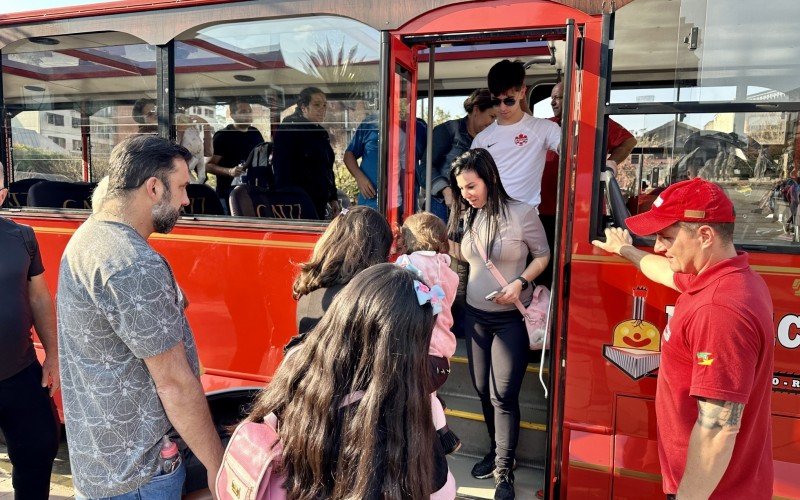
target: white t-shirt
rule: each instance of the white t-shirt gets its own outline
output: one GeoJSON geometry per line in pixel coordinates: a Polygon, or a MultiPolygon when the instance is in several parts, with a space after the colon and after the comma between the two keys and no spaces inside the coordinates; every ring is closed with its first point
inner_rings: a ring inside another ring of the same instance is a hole
{"type": "Polygon", "coordinates": [[[476,136],[472,142],[471,149],[483,148],[489,151],[497,165],[503,186],[510,197],[536,207],[541,202],[541,181],[545,163],[547,150],[558,152],[561,134],[560,126],[551,121],[534,117],[525,113],[519,122],[509,125],[500,125],[495,121],[476,136]]]}

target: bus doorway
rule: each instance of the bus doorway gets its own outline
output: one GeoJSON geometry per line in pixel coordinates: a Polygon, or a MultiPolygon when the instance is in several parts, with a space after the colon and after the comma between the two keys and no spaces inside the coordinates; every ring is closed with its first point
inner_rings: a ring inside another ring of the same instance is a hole
{"type": "MultiPolygon", "coordinates": [[[[416,202],[404,205],[403,217],[413,213],[413,208],[435,212],[446,204],[440,182],[437,190],[436,176],[441,173],[443,145],[436,143],[435,127],[458,127],[459,122],[467,123],[465,100],[473,91],[487,88],[487,74],[493,65],[505,59],[523,62],[525,69],[525,87],[539,91],[560,81],[565,88],[562,127],[560,155],[548,186],[542,186],[561,208],[553,211],[548,219],[552,260],[547,282],[537,281],[553,291],[552,311],[557,312],[562,260],[556,257],[570,235],[560,229],[569,218],[566,207],[570,151],[577,146],[575,139],[567,133],[577,118],[582,80],[579,66],[582,31],[570,20],[568,24],[488,33],[406,34],[392,38],[392,49],[402,54],[411,49],[414,67],[408,69],[397,62],[389,70],[390,80],[401,91],[391,92],[390,117],[416,124],[413,132],[405,134],[401,149],[392,148],[397,142],[397,132],[389,137],[388,177],[393,185],[399,177],[406,179],[402,198],[416,202]],[[417,104],[404,113],[405,94],[402,88],[415,88],[409,99],[417,104]],[[402,156],[399,150],[425,152],[414,159],[402,156]],[[416,80],[403,87],[403,75],[414,75],[416,80]]],[[[519,397],[520,413],[519,436],[516,452],[515,489],[519,498],[536,498],[546,486],[549,473],[551,436],[549,428],[556,411],[551,363],[557,356],[531,350],[519,397]]],[[[471,469],[490,451],[491,443],[483,410],[471,378],[466,334],[455,325],[456,334],[460,336],[455,356],[451,360],[451,374],[439,393],[447,404],[448,424],[462,440],[462,447],[449,461],[462,497],[493,498],[495,484],[491,478],[481,479],[474,478],[471,469]]],[[[547,119],[554,115],[548,103],[533,110],[526,101],[522,109],[538,118],[547,119]]],[[[549,332],[556,332],[556,322],[552,321],[549,332]]]]}

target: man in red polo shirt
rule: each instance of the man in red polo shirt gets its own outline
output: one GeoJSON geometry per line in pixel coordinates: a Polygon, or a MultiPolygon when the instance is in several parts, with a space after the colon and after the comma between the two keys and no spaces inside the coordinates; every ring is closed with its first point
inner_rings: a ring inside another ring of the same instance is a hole
{"type": "Polygon", "coordinates": [[[626,223],[633,233],[656,236],[655,255],[635,248],[628,230],[617,228],[605,229],[606,242],[594,241],[595,246],[629,259],[650,279],[681,292],[664,334],[656,398],[658,442],[664,490],[669,498],[772,499],[773,474],[770,397],[773,366],[773,309],[769,291],[762,278],[749,267],[747,253],[736,251],[732,240],[735,216],[733,205],[720,186],[697,178],[671,185],[655,201],[650,211],[627,219],[626,223]]]}

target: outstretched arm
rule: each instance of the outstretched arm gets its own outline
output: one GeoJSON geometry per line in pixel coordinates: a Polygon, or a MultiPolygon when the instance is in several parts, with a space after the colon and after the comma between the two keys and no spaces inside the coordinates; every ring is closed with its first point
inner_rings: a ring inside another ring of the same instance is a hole
{"type": "Polygon", "coordinates": [[[677,493],[677,499],[707,499],[714,491],[729,465],[739,428],[745,404],[727,401],[698,398],[698,418],[691,433],[685,471],[677,493]]]}
{"type": "Polygon", "coordinates": [[[605,229],[606,241],[594,240],[593,245],[610,253],[617,254],[633,263],[648,279],[673,289],[677,290],[674,280],[674,273],[670,268],[668,260],[664,257],[640,250],[633,246],[631,236],[628,230],[614,227],[605,229]]]}

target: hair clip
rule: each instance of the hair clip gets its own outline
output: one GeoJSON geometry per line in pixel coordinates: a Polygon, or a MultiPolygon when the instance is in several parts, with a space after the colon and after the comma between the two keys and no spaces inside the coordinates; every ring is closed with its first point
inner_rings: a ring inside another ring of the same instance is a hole
{"type": "Polygon", "coordinates": [[[434,285],[433,287],[429,287],[423,283],[417,280],[414,280],[414,286],[419,305],[421,306],[427,303],[430,303],[432,307],[434,316],[442,311],[442,302],[445,297],[445,294],[442,288],[438,285],[434,285]]]}
{"type": "Polygon", "coordinates": [[[346,215],[349,211],[349,209],[347,208],[342,208],[340,212],[341,217],[342,216],[346,215]]]}

